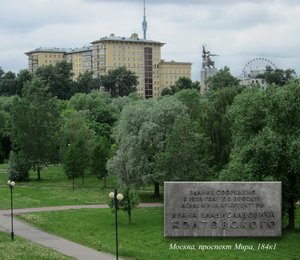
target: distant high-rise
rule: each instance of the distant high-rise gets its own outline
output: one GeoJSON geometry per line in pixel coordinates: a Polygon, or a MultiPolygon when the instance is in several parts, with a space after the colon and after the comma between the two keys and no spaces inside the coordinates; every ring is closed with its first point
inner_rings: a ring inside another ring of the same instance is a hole
{"type": "Polygon", "coordinates": [[[27,52],[29,70],[34,73],[38,67],[49,65],[53,65],[62,60],[66,60],[72,63],[72,67],[74,75],[74,79],[77,79],[79,75],[87,71],[92,71],[95,78],[96,77],[107,74],[109,70],[112,70],[123,66],[135,73],[138,77],[137,94],[146,98],[158,97],[164,88],[168,88],[175,85],[176,81],[181,77],[191,78],[191,63],[185,62],[165,61],[161,59],[161,48],[165,43],[149,40],[140,39],[135,32],[129,37],[122,37],[111,34],[94,41],[88,47],[68,49],[54,48],[40,48],[27,52]]]}
{"type": "Polygon", "coordinates": [[[92,49],[91,45],[86,47],[76,48],[71,49],[71,48],[66,49],[64,48],[48,48],[42,47],[29,51],[25,53],[28,57],[28,68],[30,72],[35,73],[38,68],[42,66],[50,65],[54,65],[58,62],[63,60],[67,60],[68,62],[72,63],[73,77],[75,80],[79,75],[84,73],[84,72],[92,70],[92,49]]]}
{"type": "Polygon", "coordinates": [[[146,36],[147,26],[146,15],[145,0],[144,1],[144,13],[142,25],[143,31],[144,40],[146,40],[146,36]]]}

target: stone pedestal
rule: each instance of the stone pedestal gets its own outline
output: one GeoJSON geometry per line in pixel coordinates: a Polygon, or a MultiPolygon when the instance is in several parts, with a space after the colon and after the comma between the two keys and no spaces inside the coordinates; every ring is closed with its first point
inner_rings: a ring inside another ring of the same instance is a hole
{"type": "Polygon", "coordinates": [[[201,83],[201,87],[200,91],[202,95],[208,88],[208,86],[206,84],[206,80],[210,77],[214,75],[218,72],[218,69],[214,68],[202,68],[200,74],[201,83]]]}

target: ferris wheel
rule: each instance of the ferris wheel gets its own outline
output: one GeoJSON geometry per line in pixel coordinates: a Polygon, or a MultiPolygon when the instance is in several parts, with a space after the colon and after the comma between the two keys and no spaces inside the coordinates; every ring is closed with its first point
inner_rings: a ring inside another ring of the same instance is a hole
{"type": "Polygon", "coordinates": [[[277,68],[275,64],[267,58],[259,57],[260,58],[255,58],[246,63],[246,64],[243,69],[241,78],[244,79],[254,78],[258,75],[262,74],[266,71],[266,67],[269,66],[273,69],[275,69],[277,68]]]}

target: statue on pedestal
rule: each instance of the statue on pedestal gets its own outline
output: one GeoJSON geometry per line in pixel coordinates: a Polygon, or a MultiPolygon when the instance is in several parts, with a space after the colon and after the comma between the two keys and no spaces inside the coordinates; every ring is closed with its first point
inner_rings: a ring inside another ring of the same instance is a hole
{"type": "Polygon", "coordinates": [[[206,45],[202,45],[202,66],[203,70],[205,68],[215,68],[214,65],[214,63],[216,62],[212,61],[211,57],[214,56],[219,56],[215,54],[211,54],[210,51],[206,51],[205,46],[206,45]]]}
{"type": "Polygon", "coordinates": [[[202,68],[200,74],[201,85],[201,89],[200,90],[202,94],[207,90],[209,86],[207,86],[206,82],[208,78],[216,74],[219,71],[215,68],[214,64],[216,63],[210,58],[214,56],[219,56],[216,54],[211,54],[209,50],[208,52],[205,45],[202,45],[202,68]]]}

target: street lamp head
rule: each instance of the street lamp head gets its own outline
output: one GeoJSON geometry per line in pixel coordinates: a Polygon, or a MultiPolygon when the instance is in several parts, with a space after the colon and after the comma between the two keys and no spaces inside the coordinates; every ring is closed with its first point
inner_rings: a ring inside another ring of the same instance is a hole
{"type": "Polygon", "coordinates": [[[7,183],[10,187],[14,187],[15,186],[15,182],[10,180],[8,180],[7,183]]]}
{"type": "Polygon", "coordinates": [[[114,192],[110,192],[109,194],[109,198],[114,199],[114,192]]]}
{"type": "Polygon", "coordinates": [[[119,193],[117,196],[117,200],[120,201],[124,198],[123,194],[119,193]]]}

